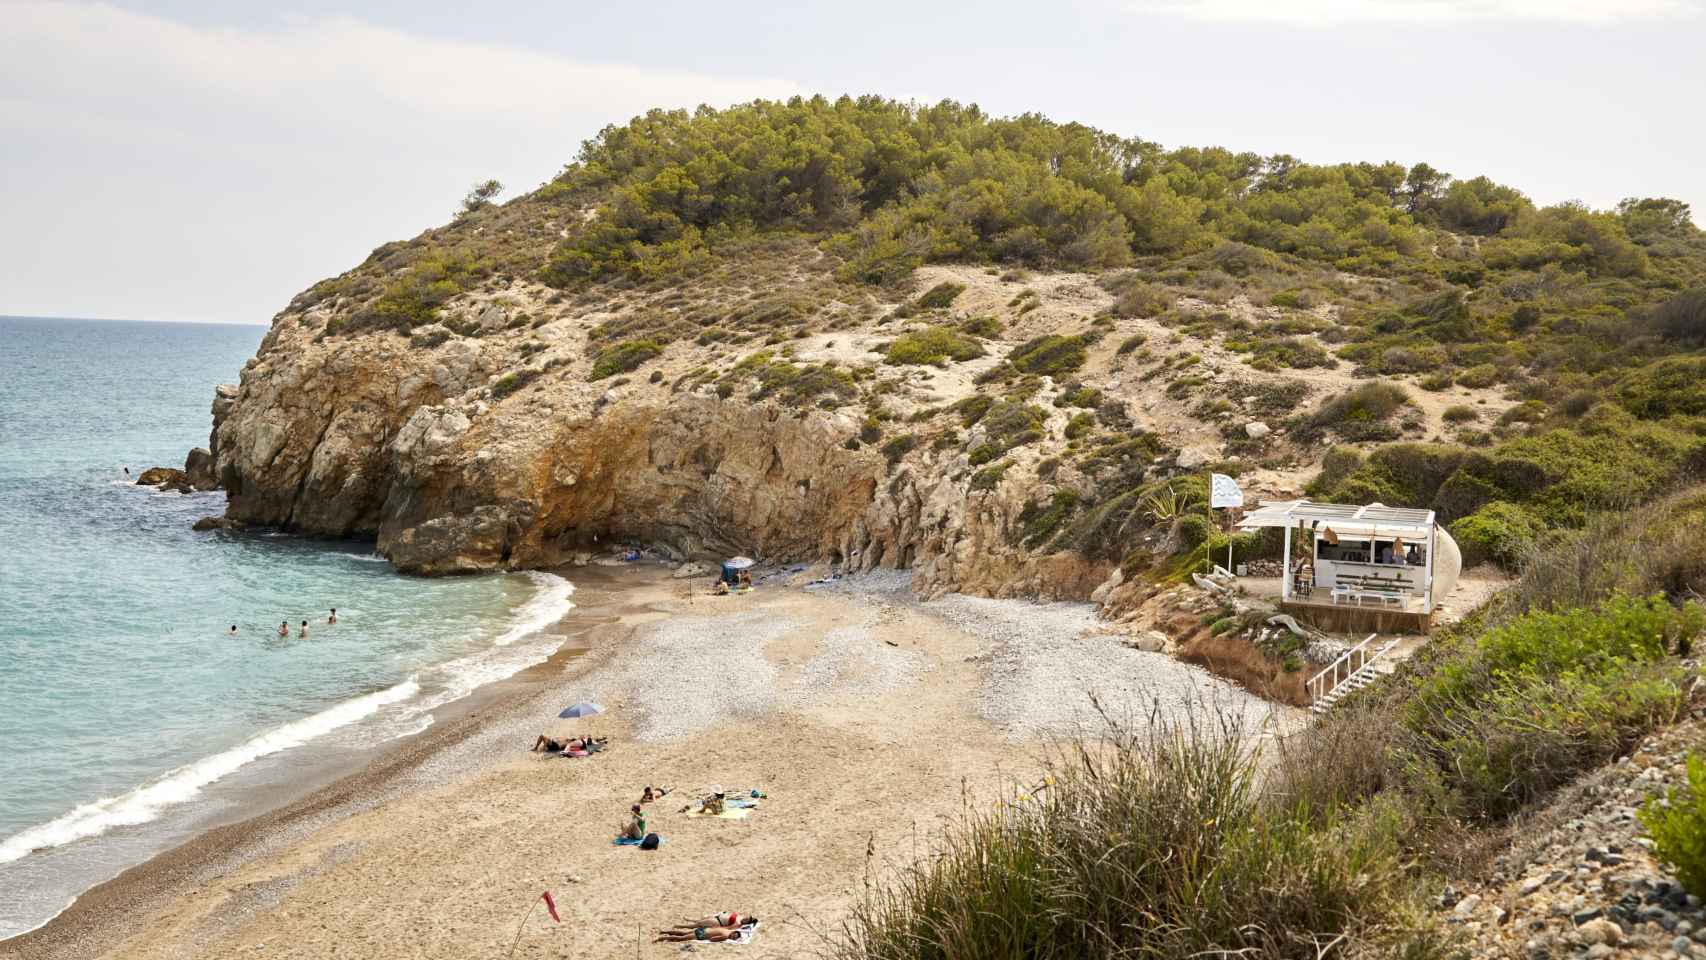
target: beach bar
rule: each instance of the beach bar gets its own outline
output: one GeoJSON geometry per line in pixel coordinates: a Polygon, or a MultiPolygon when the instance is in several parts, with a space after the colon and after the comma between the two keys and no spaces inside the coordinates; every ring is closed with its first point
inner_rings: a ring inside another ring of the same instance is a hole
{"type": "Polygon", "coordinates": [[[1239,520],[1238,527],[1245,530],[1276,528],[1284,530],[1284,569],[1279,586],[1281,606],[1332,628],[1427,629],[1439,600],[1456,585],[1462,558],[1455,542],[1437,523],[1433,510],[1367,505],[1317,503],[1306,500],[1265,502],[1239,520]]]}

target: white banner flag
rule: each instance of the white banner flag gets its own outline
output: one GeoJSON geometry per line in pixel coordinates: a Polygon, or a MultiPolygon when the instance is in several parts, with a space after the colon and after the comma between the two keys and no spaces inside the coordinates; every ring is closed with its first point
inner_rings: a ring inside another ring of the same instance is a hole
{"type": "Polygon", "coordinates": [[[1232,477],[1220,474],[1211,474],[1211,508],[1241,507],[1244,503],[1243,492],[1232,477]]]}

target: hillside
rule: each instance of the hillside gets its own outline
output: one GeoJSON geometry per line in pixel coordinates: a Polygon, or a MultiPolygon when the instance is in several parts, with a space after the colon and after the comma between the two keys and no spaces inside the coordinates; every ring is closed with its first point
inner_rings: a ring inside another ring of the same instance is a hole
{"type": "Polygon", "coordinates": [[[448,225],[378,249],[362,264],[299,295],[282,313],[217,418],[213,452],[233,523],[267,524],[314,535],[371,535],[400,568],[429,572],[550,564],[609,541],[641,541],[676,556],[743,550],[774,560],[914,568],[921,590],[1085,597],[1116,564],[1135,574],[1214,535],[1202,503],[1204,466],[1244,475],[1256,494],[1308,489],[1317,497],[1434,506],[1462,541],[1469,560],[1513,561],[1546,528],[1579,525],[1593,509],[1635,503],[1675,483],[1699,457],[1706,367],[1706,239],[1676,201],[1635,198],[1610,211],[1536,206],[1513,187],[1390,162],[1321,166],[1212,148],[1172,149],[1031,115],[1001,120],[950,102],[920,109],[873,97],[651,114],[603,131],[555,181],[501,206],[475,200],[448,225]]]}

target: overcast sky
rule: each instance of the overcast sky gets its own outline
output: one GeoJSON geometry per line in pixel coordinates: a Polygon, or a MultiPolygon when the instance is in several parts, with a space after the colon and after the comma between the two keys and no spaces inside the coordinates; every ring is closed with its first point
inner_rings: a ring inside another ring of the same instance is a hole
{"type": "Polygon", "coordinates": [[[875,93],[923,101],[955,98],[1000,114],[1034,111],[1160,142],[1293,154],[1312,161],[1426,161],[1461,177],[1487,173],[1545,203],[1575,198],[1603,208],[1626,196],[1675,196],[1706,212],[1706,125],[1699,121],[1706,82],[1706,0],[1104,0],[810,3],[441,3],[436,0],[269,4],[167,0],[101,4],[0,1],[0,314],[264,323],[298,290],[357,263],[373,247],[445,221],[473,181],[496,176],[515,192],[547,181],[597,129],[653,106],[717,105],[797,93],[875,93]]]}

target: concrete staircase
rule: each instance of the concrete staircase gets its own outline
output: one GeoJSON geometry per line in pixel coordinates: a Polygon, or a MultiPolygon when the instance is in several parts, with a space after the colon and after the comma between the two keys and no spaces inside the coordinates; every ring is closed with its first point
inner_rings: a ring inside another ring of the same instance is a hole
{"type": "Polygon", "coordinates": [[[1340,700],[1357,690],[1364,688],[1389,671],[1383,659],[1399,642],[1393,639],[1378,647],[1371,646],[1377,635],[1370,635],[1308,681],[1307,688],[1311,696],[1310,709],[1313,714],[1322,714],[1340,700]]]}

